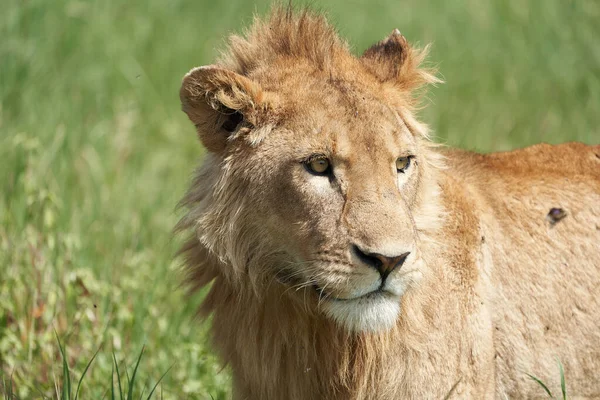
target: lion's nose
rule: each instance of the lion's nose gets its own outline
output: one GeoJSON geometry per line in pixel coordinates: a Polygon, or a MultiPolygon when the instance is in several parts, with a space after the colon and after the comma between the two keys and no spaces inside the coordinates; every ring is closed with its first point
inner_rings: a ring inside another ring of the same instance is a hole
{"type": "Polygon", "coordinates": [[[380,273],[382,280],[385,280],[390,273],[395,269],[401,267],[410,253],[409,251],[396,256],[388,256],[377,253],[371,253],[361,250],[358,246],[354,245],[353,250],[359,259],[366,264],[376,269],[380,273]]]}

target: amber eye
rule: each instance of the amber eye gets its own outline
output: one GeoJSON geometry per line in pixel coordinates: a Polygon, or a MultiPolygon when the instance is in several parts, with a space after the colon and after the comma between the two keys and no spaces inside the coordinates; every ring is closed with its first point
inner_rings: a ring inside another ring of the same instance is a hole
{"type": "Polygon", "coordinates": [[[327,174],[330,168],[330,163],[328,159],[324,157],[315,157],[306,161],[305,164],[306,168],[312,173],[318,175],[323,175],[327,174]]]}
{"type": "Polygon", "coordinates": [[[401,172],[404,173],[409,167],[411,163],[412,156],[408,156],[404,157],[399,157],[396,161],[396,166],[397,172],[401,172]]]}

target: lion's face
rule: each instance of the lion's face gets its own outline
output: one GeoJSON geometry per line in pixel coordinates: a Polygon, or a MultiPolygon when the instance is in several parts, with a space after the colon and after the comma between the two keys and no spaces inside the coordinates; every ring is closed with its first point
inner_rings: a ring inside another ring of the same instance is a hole
{"type": "Polygon", "coordinates": [[[389,327],[395,320],[399,311],[399,299],[406,289],[419,275],[417,232],[410,212],[418,197],[422,160],[417,142],[398,114],[389,107],[375,100],[364,101],[360,109],[342,108],[344,104],[328,97],[327,102],[314,99],[310,108],[295,111],[294,118],[272,132],[256,149],[250,162],[260,167],[265,178],[264,185],[255,204],[264,204],[259,213],[268,228],[268,236],[263,239],[276,243],[289,258],[274,271],[280,280],[295,287],[310,287],[320,299],[320,307],[330,316],[351,329],[377,329],[383,326],[389,327]]]}
{"type": "Polygon", "coordinates": [[[399,316],[401,295],[424,273],[419,248],[419,220],[424,197],[429,193],[423,183],[427,170],[426,146],[407,118],[382,95],[365,84],[366,76],[352,77],[345,81],[324,78],[325,74],[298,73],[303,66],[295,65],[296,75],[270,72],[251,81],[239,75],[211,67],[193,71],[186,77],[182,90],[184,109],[199,128],[199,133],[205,144],[217,156],[210,159],[206,174],[213,176],[212,192],[206,196],[197,217],[200,240],[225,263],[251,276],[261,274],[267,285],[277,283],[289,286],[286,293],[305,301],[308,292],[319,310],[349,330],[370,331],[391,328],[399,316]],[[214,136],[205,137],[208,123],[226,137],[225,141],[213,143],[214,136]],[[217,108],[211,101],[210,85],[220,88],[222,82],[227,82],[227,88],[216,93],[217,108]],[[253,104],[250,111],[232,114],[245,102],[253,104]],[[229,109],[221,114],[209,114],[219,107],[229,109]],[[256,107],[257,102],[267,103],[268,107],[256,107]],[[199,98],[210,105],[194,103],[199,98]],[[240,93],[249,97],[240,101],[240,93]]]}

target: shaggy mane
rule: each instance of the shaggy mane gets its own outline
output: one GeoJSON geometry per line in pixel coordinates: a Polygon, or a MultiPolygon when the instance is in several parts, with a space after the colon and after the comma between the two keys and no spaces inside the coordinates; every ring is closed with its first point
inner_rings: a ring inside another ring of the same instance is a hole
{"type": "Polygon", "coordinates": [[[422,49],[412,48],[398,30],[394,30],[390,36],[366,50],[361,57],[356,57],[351,53],[348,43],[340,38],[335,28],[327,20],[325,16],[306,8],[295,12],[292,7],[275,6],[267,18],[255,16],[251,27],[245,31],[243,35],[231,35],[226,49],[222,52],[217,64],[244,76],[249,76],[258,71],[271,68],[281,59],[292,58],[308,61],[319,70],[335,75],[358,68],[364,68],[382,82],[388,82],[394,85],[399,95],[402,106],[409,110],[416,110],[420,108],[425,93],[419,89],[427,85],[443,82],[436,76],[437,68],[423,65],[429,51],[429,45],[422,49]]]}
{"type": "Polygon", "coordinates": [[[237,35],[231,35],[229,39],[229,49],[222,54],[221,63],[243,75],[247,75],[264,65],[270,64],[276,59],[282,57],[292,57],[305,59],[313,63],[320,69],[325,69],[331,65],[334,58],[351,56],[347,43],[340,39],[334,27],[329,24],[324,16],[316,14],[307,9],[295,13],[292,8],[279,6],[274,8],[268,19],[264,20],[255,15],[251,28],[246,31],[244,37],[237,35]]]}

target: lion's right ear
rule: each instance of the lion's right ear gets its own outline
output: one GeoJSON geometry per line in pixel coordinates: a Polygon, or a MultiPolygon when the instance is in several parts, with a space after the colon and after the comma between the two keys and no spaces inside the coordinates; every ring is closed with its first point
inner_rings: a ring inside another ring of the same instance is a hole
{"type": "Polygon", "coordinates": [[[217,66],[205,66],[192,69],[183,79],[180,94],[182,108],[196,127],[200,139],[205,147],[212,152],[222,152],[227,145],[227,138],[235,133],[244,120],[251,123],[250,119],[262,100],[262,90],[256,82],[236,73],[217,66]]]}

